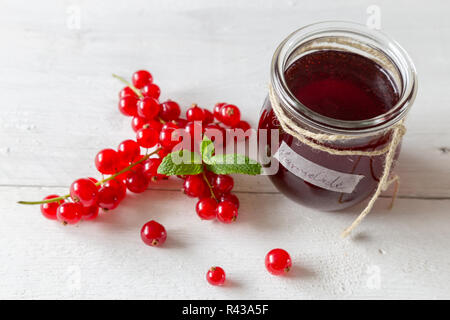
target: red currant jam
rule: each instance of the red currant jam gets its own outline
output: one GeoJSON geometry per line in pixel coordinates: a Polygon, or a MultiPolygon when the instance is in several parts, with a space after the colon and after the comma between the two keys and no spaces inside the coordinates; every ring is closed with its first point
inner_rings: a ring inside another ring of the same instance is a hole
{"type": "Polygon", "coordinates": [[[287,85],[296,98],[311,110],[328,117],[341,120],[361,120],[370,119],[385,113],[396,104],[399,99],[398,90],[389,74],[378,64],[371,60],[355,53],[331,50],[325,50],[311,53],[299,58],[286,70],[285,77],[287,85]]]}
{"type": "MultiPolygon", "coordinates": [[[[279,164],[279,168],[270,173],[269,177],[278,189],[290,198],[304,205],[322,210],[331,211],[347,208],[367,198],[375,189],[382,174],[385,155],[371,156],[347,155],[349,156],[335,155],[309,147],[283,131],[272,109],[269,99],[267,99],[263,108],[258,129],[279,129],[279,147],[275,150],[271,150],[270,133],[264,153],[271,158],[273,163],[279,164]],[[291,158],[284,162],[275,155],[284,146],[291,158]],[[309,179],[302,177],[295,170],[307,175],[309,179]],[[346,186],[341,193],[338,187],[346,186]],[[294,165],[288,169],[286,163],[294,165]],[[340,173],[345,177],[337,177],[340,173]]],[[[333,50],[323,50],[307,54],[299,58],[286,68],[284,76],[287,87],[297,100],[309,109],[321,115],[338,120],[355,121],[370,119],[388,112],[399,100],[398,89],[388,72],[381,66],[372,60],[356,53],[333,50]]],[[[390,142],[390,133],[347,141],[330,142],[325,145],[340,150],[359,150],[370,151],[384,148],[390,142]]]]}

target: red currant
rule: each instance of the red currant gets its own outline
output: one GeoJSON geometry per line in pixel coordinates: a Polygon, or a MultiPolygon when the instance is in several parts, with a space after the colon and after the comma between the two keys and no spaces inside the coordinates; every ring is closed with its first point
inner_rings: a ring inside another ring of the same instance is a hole
{"type": "Polygon", "coordinates": [[[103,149],[96,155],[95,162],[96,167],[99,172],[103,174],[111,174],[115,173],[119,164],[120,160],[118,155],[116,151],[112,149],[103,149]]]}
{"type": "Polygon", "coordinates": [[[142,128],[145,124],[149,123],[149,120],[143,118],[138,116],[136,116],[132,118],[132,122],[131,123],[132,129],[136,132],[142,128]]]}
{"type": "Polygon", "coordinates": [[[140,193],[144,192],[147,188],[150,182],[150,181],[146,175],[140,170],[136,171],[130,171],[127,176],[126,183],[128,190],[134,193],[140,193]]]}
{"type": "Polygon", "coordinates": [[[216,216],[217,201],[211,198],[204,198],[200,200],[199,200],[196,205],[196,211],[198,215],[201,219],[207,220],[211,220],[215,218],[216,216]]]}
{"type": "Polygon", "coordinates": [[[147,176],[149,179],[154,180],[165,178],[168,176],[162,174],[158,174],[157,170],[158,170],[160,163],[161,165],[162,159],[160,158],[150,158],[143,163],[143,171],[147,176]]]}
{"type": "Polygon", "coordinates": [[[184,193],[191,197],[199,197],[203,195],[205,195],[205,191],[209,190],[207,185],[201,176],[202,175],[189,175],[184,182],[184,193]]]}
{"type": "Polygon", "coordinates": [[[96,203],[97,199],[98,188],[93,181],[87,178],[82,178],[74,181],[70,187],[70,193],[71,197],[74,202],[80,202],[83,206],[88,207],[92,206],[96,203]]]}
{"type": "Polygon", "coordinates": [[[218,204],[216,211],[217,215],[217,219],[221,222],[226,223],[231,223],[235,221],[238,215],[238,210],[234,204],[232,202],[228,201],[223,201],[218,204]]]}
{"type": "Polygon", "coordinates": [[[265,264],[267,269],[271,274],[276,275],[281,275],[287,273],[291,269],[292,265],[291,257],[287,251],[277,248],[279,249],[274,249],[268,252],[265,258],[265,264]]]}
{"type": "Polygon", "coordinates": [[[219,200],[222,202],[225,201],[229,201],[233,203],[236,207],[238,210],[240,205],[240,204],[239,200],[237,196],[231,193],[228,193],[221,195],[219,200]]]}
{"type": "Polygon", "coordinates": [[[158,131],[150,127],[148,128],[144,128],[139,130],[136,134],[136,138],[137,142],[141,147],[146,148],[150,148],[155,146],[158,142],[159,135],[158,131]]]}
{"type": "Polygon", "coordinates": [[[127,189],[125,184],[122,180],[118,179],[113,179],[108,181],[103,184],[103,187],[112,188],[114,188],[115,189],[119,199],[119,201],[121,201],[125,198],[127,189]]]}
{"type": "Polygon", "coordinates": [[[139,116],[149,120],[152,119],[157,116],[160,110],[160,106],[158,101],[155,99],[151,97],[145,97],[140,100],[139,101],[137,105],[137,112],[139,116]]]}
{"type": "Polygon", "coordinates": [[[178,126],[174,124],[169,122],[169,123],[164,124],[162,128],[159,136],[159,140],[162,147],[166,149],[172,150],[172,148],[182,141],[182,134],[178,131],[179,127],[178,126]]]}
{"type": "Polygon", "coordinates": [[[163,124],[159,121],[152,119],[153,120],[149,120],[148,123],[143,126],[143,128],[152,128],[159,132],[162,130],[163,124]]]}
{"type": "Polygon", "coordinates": [[[206,125],[212,123],[214,121],[214,117],[213,113],[212,113],[208,110],[207,109],[203,109],[204,117],[203,123],[206,125]]]}
{"type": "Polygon", "coordinates": [[[237,125],[240,121],[240,110],[236,106],[231,104],[227,104],[220,109],[221,121],[223,123],[228,126],[233,127],[237,125]]]}
{"type": "MultiPolygon", "coordinates": [[[[61,199],[60,201],[48,203],[41,204],[40,207],[41,213],[47,218],[52,220],[56,220],[57,218],[56,213],[57,215],[57,210],[60,204],[64,203],[61,199]]],[[[49,195],[44,198],[43,200],[47,200],[55,198],[57,198],[60,196],[52,194],[54,195],[49,195]]]]}
{"type": "Polygon", "coordinates": [[[117,152],[121,162],[129,164],[130,162],[134,162],[135,161],[139,158],[140,154],[140,149],[139,145],[136,141],[132,140],[125,140],[119,144],[117,152]]]}
{"type": "Polygon", "coordinates": [[[123,97],[131,95],[131,96],[135,96],[136,98],[136,94],[130,87],[126,86],[128,87],[124,87],[119,93],[119,98],[123,98],[123,97]]]}
{"type": "Polygon", "coordinates": [[[164,227],[164,226],[153,220],[152,220],[143,225],[143,226],[141,230],[141,237],[144,243],[150,246],[157,246],[161,245],[165,242],[167,237],[167,233],[164,227]]]}
{"type": "Polygon", "coordinates": [[[158,99],[160,95],[160,88],[155,84],[151,83],[146,85],[141,89],[141,92],[144,97],[151,97],[155,99],[158,99]]]}
{"type": "Polygon", "coordinates": [[[86,221],[90,220],[94,220],[98,216],[99,212],[99,208],[97,205],[93,205],[95,206],[86,207],[82,208],[84,209],[82,213],[82,219],[86,221]]]}
{"type": "Polygon", "coordinates": [[[161,106],[160,117],[165,121],[169,121],[176,120],[179,118],[181,111],[180,107],[176,102],[169,100],[161,104],[161,106]]]}
{"type": "Polygon", "coordinates": [[[119,109],[122,114],[126,116],[136,116],[137,114],[137,107],[138,99],[136,96],[128,95],[121,98],[120,97],[119,104],[119,109]]]}
{"type": "Polygon", "coordinates": [[[139,89],[143,88],[146,85],[152,82],[153,79],[151,74],[148,71],[144,70],[140,70],[133,73],[132,78],[132,82],[134,86],[135,87],[139,89]]]}
{"type": "Polygon", "coordinates": [[[210,268],[207,273],[206,276],[207,281],[212,285],[219,286],[224,284],[226,277],[224,270],[220,267],[216,266],[210,268]]]}
{"type": "Polygon", "coordinates": [[[99,189],[98,196],[98,206],[104,210],[106,211],[115,209],[119,204],[121,199],[120,198],[119,191],[115,188],[113,187],[103,186],[99,189]]]}
{"type": "Polygon", "coordinates": [[[67,224],[74,224],[78,223],[81,219],[84,211],[84,207],[79,203],[65,202],[58,207],[57,212],[57,219],[66,225],[67,224]]]}
{"type": "Polygon", "coordinates": [[[158,142],[158,131],[152,128],[146,128],[148,129],[143,129],[139,130],[136,134],[136,139],[139,145],[144,148],[151,148],[155,146],[158,142]]]}
{"type": "Polygon", "coordinates": [[[195,103],[191,108],[187,109],[186,113],[186,117],[187,121],[202,121],[205,119],[205,115],[203,109],[199,108],[195,103]]]}
{"type": "Polygon", "coordinates": [[[217,175],[214,180],[213,182],[213,186],[215,193],[216,191],[218,195],[225,194],[231,192],[232,189],[234,185],[234,181],[232,177],[228,175],[217,175]]]}
{"type": "Polygon", "coordinates": [[[219,121],[221,121],[221,110],[224,105],[226,105],[226,103],[216,103],[213,109],[213,114],[215,118],[219,121]]]}

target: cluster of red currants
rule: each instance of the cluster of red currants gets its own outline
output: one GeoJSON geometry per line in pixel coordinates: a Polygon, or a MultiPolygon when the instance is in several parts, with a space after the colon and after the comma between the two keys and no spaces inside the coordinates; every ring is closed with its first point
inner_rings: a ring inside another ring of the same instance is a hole
{"type": "MultiPolygon", "coordinates": [[[[91,220],[97,217],[100,209],[106,211],[115,209],[126,196],[127,190],[134,193],[144,192],[152,181],[168,178],[157,172],[158,168],[165,156],[174,150],[175,146],[183,141],[184,137],[189,137],[192,146],[197,146],[202,137],[211,133],[211,140],[217,138],[217,131],[222,133],[222,143],[224,143],[227,128],[242,129],[245,133],[251,126],[242,120],[239,108],[234,105],[225,103],[217,103],[212,112],[195,104],[187,109],[185,118],[181,118],[181,110],[179,104],[170,100],[159,103],[160,89],[153,81],[153,77],[148,71],[140,70],[133,74],[131,83],[118,76],[113,75],[128,85],[119,92],[119,109],[122,114],[132,117],[131,125],[136,134],[136,140],[126,140],[120,143],[117,149],[103,149],[95,157],[96,168],[103,175],[109,175],[109,177],[100,181],[93,178],[84,178],[74,181],[70,188],[70,194],[65,196],[51,195],[44,198],[41,208],[43,215],[50,219],[56,219],[66,224],[75,224],[82,220],[91,220]],[[152,153],[148,153],[148,148],[157,148],[152,153]],[[196,129],[201,133],[195,137],[196,129]]],[[[184,181],[184,191],[188,196],[200,198],[195,209],[199,217],[206,220],[217,219],[224,223],[232,223],[238,215],[239,201],[236,195],[230,193],[235,183],[230,175],[218,175],[207,171],[198,175],[180,176],[184,181]]],[[[146,239],[145,243],[157,243],[146,239]]],[[[221,143],[217,139],[215,144],[221,143]]]]}

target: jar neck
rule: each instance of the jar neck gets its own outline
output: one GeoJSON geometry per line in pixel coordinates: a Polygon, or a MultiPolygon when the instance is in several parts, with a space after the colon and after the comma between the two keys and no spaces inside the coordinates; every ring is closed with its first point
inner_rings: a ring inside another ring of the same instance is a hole
{"type": "Polygon", "coordinates": [[[405,50],[397,43],[379,31],[370,30],[363,25],[345,22],[322,22],[307,26],[296,31],[287,37],[278,47],[272,59],[271,72],[271,83],[282,108],[294,119],[303,125],[307,125],[311,129],[332,134],[340,134],[355,135],[381,132],[401,121],[407,114],[415,98],[417,90],[417,76],[414,65],[405,50]],[[292,63],[303,56],[319,50],[334,50],[352,52],[373,60],[389,73],[398,89],[400,95],[397,103],[385,113],[370,119],[353,121],[330,118],[313,111],[299,101],[289,89],[285,79],[285,72],[292,63]]]}

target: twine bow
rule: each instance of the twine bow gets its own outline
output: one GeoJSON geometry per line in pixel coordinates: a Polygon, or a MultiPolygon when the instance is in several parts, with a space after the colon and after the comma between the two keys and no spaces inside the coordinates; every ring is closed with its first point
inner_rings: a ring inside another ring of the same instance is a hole
{"type": "MultiPolygon", "coordinates": [[[[271,84],[269,90],[269,98],[273,109],[278,119],[283,130],[305,144],[314,149],[326,152],[333,155],[349,155],[376,156],[386,154],[383,169],[383,173],[375,191],[367,205],[357,218],[353,222],[353,223],[342,232],[341,237],[347,237],[361,222],[370,212],[375,202],[383,191],[387,189],[391,183],[399,181],[399,177],[396,175],[389,179],[391,167],[394,161],[395,152],[403,136],[406,132],[406,128],[403,124],[403,120],[385,130],[392,132],[391,140],[388,145],[381,149],[372,151],[350,150],[339,150],[319,144],[313,141],[324,142],[330,142],[344,140],[349,140],[366,136],[374,136],[375,134],[371,133],[363,134],[356,137],[352,136],[337,134],[332,135],[328,134],[315,133],[301,127],[286,114],[280,104],[271,84]]],[[[395,199],[396,190],[392,198],[395,199]]]]}

